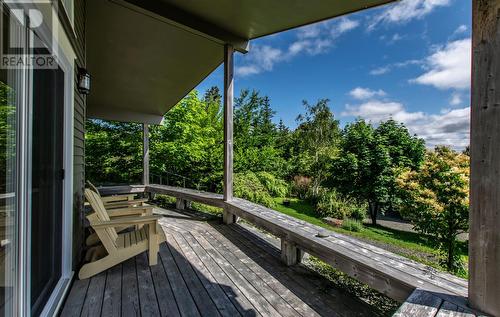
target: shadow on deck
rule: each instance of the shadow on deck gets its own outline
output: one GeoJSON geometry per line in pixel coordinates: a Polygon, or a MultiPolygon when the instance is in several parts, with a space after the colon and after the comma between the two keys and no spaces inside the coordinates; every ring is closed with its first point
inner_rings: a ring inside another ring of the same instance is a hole
{"type": "Polygon", "coordinates": [[[60,316],[334,316],[373,316],[374,312],[367,304],[343,292],[325,286],[325,280],[302,266],[287,267],[281,263],[279,249],[240,225],[222,225],[217,222],[207,222],[194,217],[167,210],[159,209],[165,216],[160,222],[167,236],[167,241],[161,245],[158,265],[149,267],[146,252],[90,279],[75,280],[60,316]]]}

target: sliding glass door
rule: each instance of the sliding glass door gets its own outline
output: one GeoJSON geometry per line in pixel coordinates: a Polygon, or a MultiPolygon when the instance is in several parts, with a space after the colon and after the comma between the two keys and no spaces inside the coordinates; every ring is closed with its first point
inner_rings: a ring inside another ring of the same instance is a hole
{"type": "Polygon", "coordinates": [[[39,70],[33,70],[33,101],[32,140],[32,186],[31,227],[31,310],[33,316],[38,316],[53,291],[61,276],[62,219],[64,164],[64,157],[63,153],[64,145],[63,131],[64,125],[64,72],[59,69],[39,70]]]}
{"type": "Polygon", "coordinates": [[[15,66],[16,59],[9,59],[9,65],[5,65],[5,56],[23,57],[49,56],[54,52],[46,34],[50,29],[40,27],[37,7],[24,7],[25,3],[0,0],[1,15],[0,28],[0,227],[0,316],[37,316],[43,313],[49,316],[60,297],[68,279],[71,255],[67,250],[70,232],[68,218],[71,213],[71,196],[70,177],[66,184],[64,168],[71,165],[71,152],[67,153],[71,145],[66,142],[71,138],[68,111],[69,94],[72,75],[72,65],[66,60],[61,64],[55,59],[55,67],[38,68],[31,65],[15,66]]]}

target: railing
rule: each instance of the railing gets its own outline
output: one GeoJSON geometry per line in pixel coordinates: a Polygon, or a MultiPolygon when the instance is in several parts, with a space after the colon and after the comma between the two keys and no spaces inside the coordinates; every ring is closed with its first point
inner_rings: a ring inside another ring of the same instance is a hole
{"type": "MultiPolygon", "coordinates": [[[[188,209],[191,201],[224,208],[225,219],[232,219],[237,216],[273,234],[281,239],[281,250],[282,260],[289,266],[300,262],[304,251],[319,258],[347,274],[398,301],[404,302],[414,291],[418,290],[411,299],[423,291],[429,296],[436,297],[439,301],[453,305],[461,309],[467,309],[467,284],[466,280],[433,269],[429,267],[354,238],[334,232],[288,216],[251,202],[237,198],[230,201],[224,201],[222,195],[191,189],[155,184],[144,186],[120,186],[100,189],[101,194],[135,193],[144,192],[174,196],[177,200],[176,209],[188,209]]],[[[402,307],[403,311],[408,308],[411,303],[407,303],[402,307]]]]}
{"type": "Polygon", "coordinates": [[[154,173],[150,173],[150,183],[154,183],[155,184],[171,186],[171,185],[176,186],[181,186],[186,189],[186,184],[194,184],[194,182],[189,178],[175,173],[169,172],[163,172],[160,174],[154,173]]]}

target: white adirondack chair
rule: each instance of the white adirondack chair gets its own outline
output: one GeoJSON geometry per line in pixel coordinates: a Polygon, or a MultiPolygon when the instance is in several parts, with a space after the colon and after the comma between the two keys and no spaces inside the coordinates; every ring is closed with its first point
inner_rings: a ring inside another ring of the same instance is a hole
{"type": "Polygon", "coordinates": [[[145,251],[149,250],[149,265],[157,265],[157,255],[159,248],[159,244],[166,240],[165,234],[157,221],[162,217],[153,215],[147,216],[123,217],[115,219],[110,219],[102,202],[97,193],[89,189],[85,189],[85,196],[95,212],[87,216],[91,226],[95,231],[107,254],[103,257],[92,262],[86,264],[79,270],[79,279],[85,279],[91,277],[145,251]],[[118,234],[115,227],[132,226],[138,225],[142,226],[142,228],[131,231],[118,234]]]}
{"type": "Polygon", "coordinates": [[[113,196],[101,197],[100,193],[96,186],[89,181],[87,181],[87,184],[90,189],[97,193],[103,202],[104,206],[108,209],[133,207],[138,206],[143,206],[149,199],[143,198],[136,199],[134,194],[114,195],[113,196]]]}
{"type": "MultiPolygon", "coordinates": [[[[102,202],[103,206],[107,213],[109,218],[116,219],[120,217],[129,216],[151,216],[153,213],[153,206],[143,204],[135,206],[131,205],[123,205],[119,208],[110,208],[110,205],[105,203],[103,199],[100,195],[96,188],[88,181],[89,186],[89,190],[93,191],[96,194],[98,199],[102,202]]],[[[94,245],[100,241],[95,232],[87,237],[86,241],[86,245],[90,246],[94,245]]],[[[115,231],[120,232],[131,227],[132,226],[127,226],[115,227],[115,231]]],[[[138,229],[140,229],[140,225],[134,226],[138,229]]],[[[87,198],[87,203],[91,204],[90,203],[87,198]]],[[[92,207],[94,211],[96,211],[93,206],[92,207]]]]}

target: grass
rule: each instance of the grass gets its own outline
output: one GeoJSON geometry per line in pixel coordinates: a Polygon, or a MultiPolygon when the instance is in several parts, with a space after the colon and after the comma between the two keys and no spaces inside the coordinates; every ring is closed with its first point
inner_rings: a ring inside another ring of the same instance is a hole
{"type": "MultiPolygon", "coordinates": [[[[387,228],[377,225],[364,224],[362,230],[356,232],[337,227],[332,226],[322,221],[316,214],[313,206],[307,202],[299,199],[294,198],[290,199],[290,206],[283,206],[283,198],[275,198],[276,204],[275,210],[287,215],[336,232],[356,237],[360,239],[377,245],[392,252],[405,256],[414,260],[439,269],[443,269],[439,263],[440,253],[433,241],[430,237],[423,235],[419,233],[403,231],[387,228]]],[[[459,252],[464,262],[468,260],[466,242],[459,242],[459,252]]],[[[466,277],[466,273],[458,274],[461,277],[466,277]]]]}

